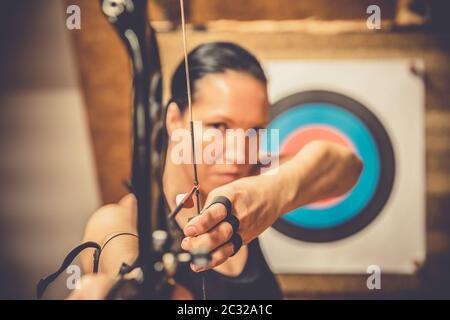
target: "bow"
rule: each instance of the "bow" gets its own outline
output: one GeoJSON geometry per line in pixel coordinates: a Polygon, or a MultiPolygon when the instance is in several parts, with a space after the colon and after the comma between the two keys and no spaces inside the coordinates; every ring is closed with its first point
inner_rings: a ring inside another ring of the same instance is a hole
{"type": "MultiPolygon", "coordinates": [[[[123,277],[129,272],[139,267],[142,271],[141,282],[143,288],[148,288],[145,293],[142,289],[132,294],[153,298],[155,289],[162,276],[161,270],[156,270],[153,265],[161,259],[154,247],[153,231],[155,223],[159,224],[162,220],[154,215],[161,209],[158,205],[158,200],[161,195],[161,163],[161,153],[155,151],[157,132],[161,126],[162,102],[161,71],[159,53],[154,31],[147,22],[147,0],[100,0],[103,12],[120,37],[127,50],[131,62],[133,79],[132,134],[132,153],[131,184],[127,185],[135,197],[137,205],[137,226],[139,246],[139,254],[137,260],[130,266],[123,265],[119,276],[123,277]]],[[[113,298],[126,283],[120,280],[110,293],[109,297],[113,298]]],[[[160,232],[154,234],[162,242],[158,245],[164,245],[167,235],[160,232]]]]}
{"type": "MultiPolygon", "coordinates": [[[[181,251],[172,231],[176,215],[195,194],[197,205],[197,213],[200,214],[200,201],[195,154],[194,131],[187,51],[184,12],[184,1],[180,0],[183,32],[183,39],[189,107],[194,177],[192,189],[169,215],[166,214],[162,183],[163,166],[165,159],[166,145],[162,138],[164,127],[163,123],[162,82],[160,58],[155,32],[148,22],[147,9],[147,0],[100,0],[102,11],[117,32],[126,48],[131,62],[133,82],[132,97],[132,156],[131,179],[126,185],[136,198],[137,208],[137,227],[139,246],[139,253],[135,262],[130,265],[124,263],[120,269],[117,280],[106,299],[169,299],[173,288],[174,279],[181,264],[192,262],[203,267],[209,262],[209,254],[205,252],[190,254],[181,251]],[[127,277],[134,270],[140,271],[133,278],[127,277]]],[[[87,242],[77,247],[70,252],[57,272],[39,281],[37,288],[37,297],[41,298],[47,286],[57,278],[70,264],[77,255],[86,248],[94,248],[94,274],[98,271],[102,246],[93,242],[87,242]]]]}
{"type": "MultiPolygon", "coordinates": [[[[123,266],[121,274],[122,280],[118,282],[107,298],[123,297],[118,292],[131,283],[135,290],[131,290],[133,298],[162,299],[170,297],[172,278],[176,272],[177,264],[193,261],[197,264],[205,264],[205,254],[191,255],[174,250],[171,246],[174,240],[170,231],[176,215],[195,194],[198,214],[200,214],[199,190],[195,154],[194,132],[187,52],[184,13],[184,1],[180,0],[183,32],[183,38],[189,107],[191,120],[190,124],[193,159],[194,180],[192,189],[169,215],[165,214],[162,190],[162,180],[165,146],[158,145],[158,141],[164,128],[163,121],[161,67],[158,47],[154,30],[148,23],[147,10],[147,0],[100,0],[103,12],[116,30],[126,47],[132,63],[133,77],[133,147],[130,191],[135,195],[137,203],[137,226],[139,241],[139,256],[132,266],[123,266]],[[141,268],[142,274],[137,280],[125,280],[125,275],[136,268],[141,268]]],[[[130,289],[125,290],[129,296],[130,289]]]]}

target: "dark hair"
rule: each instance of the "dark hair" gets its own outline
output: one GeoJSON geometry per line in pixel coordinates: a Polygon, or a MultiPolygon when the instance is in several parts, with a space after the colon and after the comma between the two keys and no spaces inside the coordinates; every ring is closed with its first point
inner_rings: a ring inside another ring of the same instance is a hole
{"type": "MultiPolygon", "coordinates": [[[[257,59],[248,51],[236,44],[228,42],[214,42],[203,44],[197,47],[188,54],[188,61],[190,77],[190,84],[194,100],[195,86],[196,82],[208,74],[223,73],[229,70],[245,72],[265,84],[267,84],[267,79],[263,70],[257,59]]],[[[171,80],[171,97],[170,102],[176,102],[182,113],[188,105],[185,65],[184,59],[177,68],[171,80]]]]}
{"type": "MultiPolygon", "coordinates": [[[[188,58],[190,77],[190,84],[194,100],[195,93],[195,86],[196,82],[208,74],[223,73],[229,70],[245,72],[261,82],[265,85],[267,84],[267,79],[263,70],[257,59],[249,52],[243,48],[235,44],[228,42],[213,42],[211,43],[203,44],[197,47],[189,53],[188,58]]],[[[184,59],[178,66],[171,80],[171,98],[166,106],[164,113],[167,114],[167,107],[171,102],[175,102],[178,106],[181,112],[184,112],[188,105],[185,65],[184,59]]],[[[169,139],[166,124],[166,116],[164,116],[160,129],[156,136],[156,146],[162,155],[161,162],[162,170],[164,170],[165,158],[169,139]]]]}

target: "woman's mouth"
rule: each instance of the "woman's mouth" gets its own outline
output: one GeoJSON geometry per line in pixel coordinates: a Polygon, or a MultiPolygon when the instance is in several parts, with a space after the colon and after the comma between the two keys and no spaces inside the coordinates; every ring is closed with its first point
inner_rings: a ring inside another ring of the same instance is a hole
{"type": "Polygon", "coordinates": [[[224,172],[220,173],[216,173],[215,175],[222,183],[226,183],[231,182],[239,178],[239,174],[238,173],[230,172],[224,172]]]}

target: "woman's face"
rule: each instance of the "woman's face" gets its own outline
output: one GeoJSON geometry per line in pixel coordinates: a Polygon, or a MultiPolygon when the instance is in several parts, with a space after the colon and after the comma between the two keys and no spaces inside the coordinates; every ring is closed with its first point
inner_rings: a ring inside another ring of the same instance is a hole
{"type": "MultiPolygon", "coordinates": [[[[251,175],[255,168],[255,162],[249,158],[249,139],[244,139],[245,149],[235,140],[234,144],[227,143],[226,134],[230,134],[230,129],[241,129],[245,132],[250,129],[258,130],[267,126],[269,106],[266,86],[260,81],[245,72],[230,71],[223,73],[210,74],[197,81],[194,88],[193,107],[193,117],[195,122],[201,122],[203,135],[195,127],[196,149],[202,144],[203,157],[199,160],[200,153],[197,149],[197,160],[198,176],[202,192],[206,194],[217,187],[237,179],[251,175]],[[221,132],[219,140],[215,134],[214,140],[208,140],[204,133],[209,129],[216,129],[216,134],[221,132]],[[218,146],[224,145],[219,152],[211,152],[211,141],[219,142],[218,146]],[[244,164],[241,159],[245,159],[244,164]]],[[[181,127],[189,129],[189,111],[187,110],[178,117],[170,114],[174,108],[168,108],[168,128],[181,127]],[[179,124],[170,123],[177,120],[179,124]]],[[[192,166],[184,166],[189,176],[193,179],[192,166]]]]}

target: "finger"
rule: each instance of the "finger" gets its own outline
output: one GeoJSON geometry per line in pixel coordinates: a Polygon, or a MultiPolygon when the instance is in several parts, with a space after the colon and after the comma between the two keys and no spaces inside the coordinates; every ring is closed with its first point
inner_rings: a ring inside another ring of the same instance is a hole
{"type": "Polygon", "coordinates": [[[213,252],[211,256],[211,260],[206,267],[199,267],[193,264],[191,264],[191,269],[195,272],[201,272],[215,267],[220,265],[225,262],[228,258],[232,256],[234,252],[234,248],[233,244],[229,243],[227,243],[213,252]]]}
{"type": "Polygon", "coordinates": [[[183,230],[185,235],[189,237],[193,237],[207,232],[222,221],[224,220],[227,215],[226,208],[222,204],[218,203],[214,204],[205,210],[204,212],[187,223],[183,230]]]}
{"type": "Polygon", "coordinates": [[[200,235],[196,237],[188,237],[184,239],[181,244],[182,248],[187,251],[204,250],[209,252],[217,248],[230,240],[233,234],[233,230],[231,224],[227,222],[222,222],[208,232],[200,235]]]}

